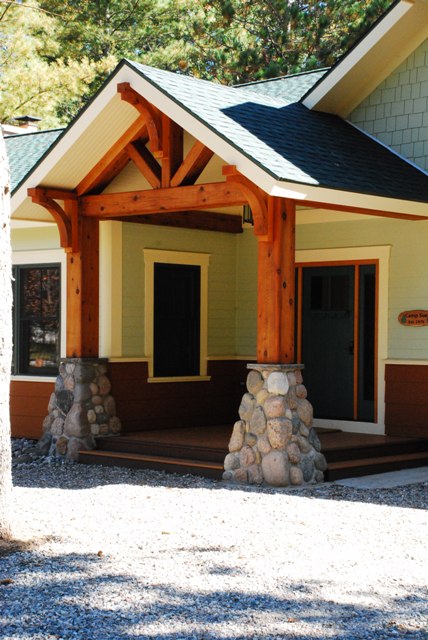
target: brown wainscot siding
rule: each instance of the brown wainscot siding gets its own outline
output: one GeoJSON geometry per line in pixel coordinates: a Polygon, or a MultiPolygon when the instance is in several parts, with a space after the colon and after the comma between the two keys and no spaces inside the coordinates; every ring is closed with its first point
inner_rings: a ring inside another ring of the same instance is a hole
{"type": "Polygon", "coordinates": [[[109,362],[109,374],[112,385],[112,394],[116,401],[117,414],[122,421],[122,433],[169,428],[231,424],[238,419],[238,409],[242,396],[247,373],[246,362],[233,360],[218,360],[208,362],[208,373],[211,377],[211,381],[147,383],[148,369],[146,362],[109,362]]]}
{"type": "Polygon", "coordinates": [[[386,407],[385,422],[386,434],[391,436],[428,437],[428,365],[405,365],[387,364],[385,374],[386,387],[385,392],[385,403],[386,407]]]}
{"type": "Polygon", "coordinates": [[[35,439],[39,439],[42,435],[42,427],[43,421],[47,414],[50,396],[54,389],[54,383],[43,381],[28,382],[11,380],[10,406],[11,428],[12,437],[23,437],[35,439]]]}

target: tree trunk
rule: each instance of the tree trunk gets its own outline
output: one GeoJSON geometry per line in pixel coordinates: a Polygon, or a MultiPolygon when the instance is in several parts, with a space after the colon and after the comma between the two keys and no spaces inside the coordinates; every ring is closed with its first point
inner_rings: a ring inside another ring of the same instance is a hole
{"type": "Polygon", "coordinates": [[[9,172],[3,135],[0,130],[0,301],[0,439],[0,539],[6,540],[11,538],[11,513],[12,491],[10,423],[9,412],[9,395],[11,358],[12,352],[12,319],[11,314],[12,300],[11,277],[10,217],[10,199],[9,172]]]}

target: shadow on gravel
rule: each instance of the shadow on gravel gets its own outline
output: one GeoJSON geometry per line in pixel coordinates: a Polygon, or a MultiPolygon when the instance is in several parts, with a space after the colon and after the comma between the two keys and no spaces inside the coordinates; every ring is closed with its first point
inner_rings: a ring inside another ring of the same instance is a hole
{"type": "Polygon", "coordinates": [[[229,485],[221,481],[211,480],[188,475],[179,475],[156,471],[72,464],[23,466],[13,468],[14,485],[18,487],[55,488],[70,490],[90,489],[110,485],[127,485],[161,487],[179,489],[202,489],[252,493],[277,494],[314,499],[360,502],[405,508],[428,509],[428,483],[423,483],[387,489],[359,489],[328,483],[298,488],[278,488],[229,485]]]}
{"type": "MultiPolygon", "coordinates": [[[[114,573],[114,563],[109,558],[79,554],[48,557],[36,551],[19,552],[0,565],[0,578],[9,582],[0,586],[0,638],[23,638],[71,640],[134,640],[138,638],[155,638],[159,640],[210,640],[218,638],[222,640],[298,638],[304,640],[374,638],[381,640],[398,637],[416,640],[426,640],[426,632],[421,625],[427,594],[414,589],[410,596],[382,601],[387,611],[355,604],[326,601],[319,595],[320,585],[309,582],[302,584],[289,583],[281,585],[282,598],[260,591],[256,592],[228,591],[188,591],[159,583],[154,584],[137,577],[114,573]]],[[[139,566],[139,575],[145,575],[139,566]]],[[[258,579],[254,575],[254,587],[258,579]]]]}

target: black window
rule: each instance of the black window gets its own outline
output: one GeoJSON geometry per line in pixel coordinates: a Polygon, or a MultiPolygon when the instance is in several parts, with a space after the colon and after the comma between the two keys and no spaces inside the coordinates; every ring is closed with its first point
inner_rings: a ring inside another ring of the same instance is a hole
{"type": "Polygon", "coordinates": [[[60,349],[60,265],[50,265],[14,266],[13,271],[14,280],[13,285],[14,302],[13,309],[13,361],[12,374],[49,375],[57,375],[60,349]]]}
{"type": "Polygon", "coordinates": [[[154,373],[155,377],[182,376],[194,376],[199,375],[200,358],[200,267],[193,265],[155,263],[154,276],[154,373]]]}

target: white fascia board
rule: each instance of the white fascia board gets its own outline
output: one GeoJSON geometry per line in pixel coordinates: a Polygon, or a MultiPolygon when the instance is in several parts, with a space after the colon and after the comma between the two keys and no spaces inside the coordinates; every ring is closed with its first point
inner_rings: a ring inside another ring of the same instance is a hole
{"type": "Polygon", "coordinates": [[[428,218],[428,202],[418,202],[372,195],[355,192],[351,192],[307,185],[301,185],[279,181],[276,181],[269,193],[273,196],[294,199],[297,205],[305,206],[305,202],[316,202],[321,204],[368,209],[368,214],[370,214],[370,210],[414,216],[422,216],[428,218]]]}
{"type": "Polygon", "coordinates": [[[302,102],[307,108],[312,109],[316,108],[317,104],[330,92],[341,79],[345,77],[360,60],[365,57],[368,53],[397,22],[411,9],[414,4],[414,0],[404,0],[388,13],[361,41],[354,49],[344,56],[343,60],[336,65],[307,96],[302,102]]]}

